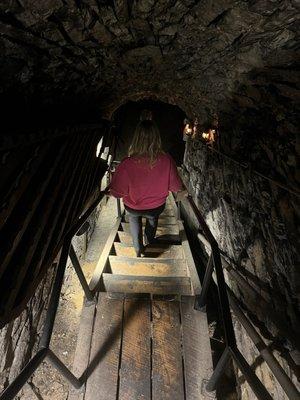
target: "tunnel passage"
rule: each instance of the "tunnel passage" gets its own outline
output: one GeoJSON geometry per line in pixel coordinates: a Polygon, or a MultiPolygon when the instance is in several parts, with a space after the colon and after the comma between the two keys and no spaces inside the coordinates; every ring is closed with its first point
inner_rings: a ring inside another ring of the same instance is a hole
{"type": "Polygon", "coordinates": [[[143,110],[149,110],[152,114],[152,118],[157,125],[161,134],[163,149],[173,157],[178,165],[182,164],[184,152],[184,147],[183,134],[185,114],[180,108],[163,102],[151,100],[141,100],[137,102],[128,102],[115,111],[112,118],[116,127],[116,133],[118,137],[118,143],[116,155],[117,160],[121,160],[127,156],[129,147],[132,140],[135,128],[140,120],[143,110]]]}
{"type": "MultiPolygon", "coordinates": [[[[19,184],[33,166],[31,159],[39,160],[45,167],[34,170],[35,179],[28,181],[29,190],[26,202],[13,203],[18,207],[11,225],[3,232],[5,269],[12,272],[3,285],[6,294],[16,274],[27,275],[27,282],[32,281],[29,266],[21,261],[32,256],[28,249],[42,251],[35,239],[39,234],[35,226],[46,230],[43,234],[54,248],[57,238],[51,234],[45,218],[46,202],[33,219],[27,220],[27,205],[43,195],[39,189],[51,171],[67,178],[65,164],[74,172],[74,181],[80,176],[76,172],[80,158],[64,152],[61,168],[54,171],[51,155],[59,156],[60,132],[68,134],[70,147],[75,136],[81,156],[85,133],[94,131],[90,124],[96,124],[96,137],[100,140],[102,118],[109,119],[129,101],[136,102],[149,98],[180,107],[193,122],[198,117],[200,137],[189,143],[184,164],[184,171],[191,192],[217,239],[227,261],[236,267],[228,272],[228,282],[258,328],[270,342],[287,372],[296,380],[299,351],[297,341],[299,334],[299,275],[298,260],[299,200],[298,143],[299,85],[298,81],[299,65],[297,52],[299,11],[296,1],[164,1],[70,1],[48,0],[44,1],[2,1],[0,7],[0,75],[1,127],[9,139],[2,139],[1,180],[1,213],[7,213],[7,199],[21,197],[19,184]],[[211,147],[201,139],[202,128],[208,124],[218,127],[218,142],[211,147]],[[21,251],[12,259],[13,242],[17,239],[21,251]],[[50,154],[40,145],[39,155],[35,150],[42,141],[52,150],[50,154]],[[26,235],[30,240],[23,243],[19,240],[27,228],[26,235]],[[13,131],[21,136],[11,140],[13,131]],[[15,160],[17,168],[7,166],[15,160]],[[86,128],[78,128],[78,124],[86,124],[86,128]],[[32,138],[35,145],[30,148],[32,138]]],[[[33,347],[33,334],[51,289],[50,259],[54,259],[54,251],[48,250],[48,262],[43,266],[44,278],[39,284],[45,287],[44,294],[38,291],[19,318],[6,325],[2,332],[4,346],[3,379],[5,386],[28,360],[33,347]],[[10,339],[10,332],[22,332],[23,348],[18,348],[17,339],[10,339]]],[[[272,377],[257,358],[241,326],[236,322],[239,343],[259,373],[272,387],[274,397],[280,399],[284,396],[272,377]]],[[[86,198],[82,196],[74,214],[79,215],[87,205],[86,198]]],[[[59,190],[57,199],[65,197],[66,191],[64,184],[59,190]]],[[[10,302],[10,311],[16,299],[16,290],[10,302]]],[[[62,236],[63,230],[60,224],[55,229],[62,236]]],[[[253,395],[246,389],[245,397],[253,395]]],[[[15,315],[25,306],[25,300],[15,315]]],[[[9,313],[6,322],[14,316],[9,313]]]]}

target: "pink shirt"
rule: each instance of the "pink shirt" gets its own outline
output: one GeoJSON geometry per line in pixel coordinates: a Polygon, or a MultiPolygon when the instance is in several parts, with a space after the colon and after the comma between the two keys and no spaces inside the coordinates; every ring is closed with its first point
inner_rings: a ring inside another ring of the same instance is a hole
{"type": "Polygon", "coordinates": [[[151,166],[145,157],[129,157],[124,159],[117,168],[113,176],[110,186],[110,192],[114,197],[123,198],[124,204],[133,209],[140,210],[146,210],[158,207],[165,203],[166,199],[170,191],[176,192],[182,189],[182,185],[181,180],[178,174],[175,162],[169,154],[161,154],[153,166],[151,166]]]}

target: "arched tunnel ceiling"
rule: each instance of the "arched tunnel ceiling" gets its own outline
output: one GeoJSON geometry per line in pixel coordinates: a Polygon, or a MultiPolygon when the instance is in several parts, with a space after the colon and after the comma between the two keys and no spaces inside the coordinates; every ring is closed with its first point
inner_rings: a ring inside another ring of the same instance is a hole
{"type": "Polygon", "coordinates": [[[78,98],[80,102],[98,104],[107,115],[128,99],[156,96],[162,100],[177,104],[188,113],[200,113],[199,109],[212,110],[224,108],[233,100],[238,106],[255,107],[256,102],[263,101],[257,88],[274,84],[277,94],[294,99],[296,78],[295,63],[297,1],[252,0],[254,1],[205,0],[201,1],[134,0],[2,0],[0,7],[1,33],[0,38],[1,64],[1,94],[15,93],[29,101],[31,96],[55,101],[59,98],[78,98]]]}

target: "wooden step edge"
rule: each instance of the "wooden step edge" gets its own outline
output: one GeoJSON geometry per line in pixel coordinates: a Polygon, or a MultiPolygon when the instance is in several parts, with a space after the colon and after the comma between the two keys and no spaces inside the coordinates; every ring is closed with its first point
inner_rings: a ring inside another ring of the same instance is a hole
{"type": "MultiPolygon", "coordinates": [[[[156,245],[147,246],[145,252],[147,258],[164,259],[171,258],[175,260],[184,260],[184,254],[181,245],[177,244],[171,245],[172,246],[162,243],[160,245],[156,245]]],[[[119,242],[114,242],[114,251],[117,256],[124,257],[136,258],[136,254],[135,250],[133,246],[125,243],[119,242]]]]}
{"type": "Polygon", "coordinates": [[[106,291],[109,292],[138,293],[167,294],[172,294],[191,295],[191,282],[189,277],[165,277],[145,276],[115,275],[104,273],[103,276],[103,285],[106,291]]]}
{"type": "Polygon", "coordinates": [[[109,259],[112,263],[117,262],[121,262],[125,263],[128,262],[128,264],[141,263],[150,264],[165,264],[169,263],[170,267],[176,263],[181,264],[186,266],[186,259],[164,258],[140,257],[131,257],[123,256],[111,255],[110,254],[109,259]]]}
{"type": "Polygon", "coordinates": [[[159,263],[157,259],[139,258],[133,259],[135,258],[122,257],[110,256],[110,267],[112,274],[123,275],[166,277],[181,277],[183,278],[188,276],[187,266],[185,261],[181,260],[177,262],[179,260],[169,259],[159,259],[159,263]]]}

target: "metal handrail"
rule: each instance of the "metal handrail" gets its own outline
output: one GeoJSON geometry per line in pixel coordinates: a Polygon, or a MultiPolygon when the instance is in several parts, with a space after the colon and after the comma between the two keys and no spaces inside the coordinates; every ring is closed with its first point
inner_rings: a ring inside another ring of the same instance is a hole
{"type": "Polygon", "coordinates": [[[232,294],[230,293],[224,277],[220,251],[216,240],[210,230],[205,220],[190,194],[189,193],[187,200],[196,218],[211,249],[211,253],[209,257],[202,286],[201,293],[196,296],[195,304],[195,308],[199,310],[205,309],[207,297],[207,293],[212,280],[213,273],[215,270],[218,293],[218,297],[224,329],[225,341],[226,347],[211,377],[206,386],[208,392],[215,390],[230,358],[234,360],[237,366],[244,375],[246,380],[259,400],[273,400],[270,394],[256,375],[237,347],[230,308],[230,304],[233,311],[258,349],[260,353],[267,363],[290,400],[300,400],[300,394],[296,387],[275,358],[266,347],[262,339],[253,326],[239,307],[232,294]]]}
{"type": "MultiPolygon", "coordinates": [[[[50,348],[49,348],[60,297],[68,256],[70,255],[71,260],[85,294],[85,304],[88,305],[95,301],[93,292],[90,290],[73,247],[71,243],[72,239],[84,224],[103,198],[107,193],[107,188],[101,191],[95,200],[78,220],[70,229],[64,238],[62,244],[60,256],[46,316],[38,351],[26,365],[15,379],[0,395],[0,400],[13,400],[18,393],[22,388],[30,377],[46,358],[64,377],[69,383],[77,389],[81,388],[85,384],[81,378],[77,378],[54,353],[50,348]]],[[[113,148],[112,160],[115,155],[115,141],[113,148]]]]}
{"type": "Polygon", "coordinates": [[[73,374],[53,352],[49,347],[51,339],[55,318],[57,311],[61,290],[72,238],[78,231],[98,205],[106,193],[106,190],[102,191],[94,202],[85,213],[81,216],[77,222],[72,228],[64,239],[51,296],[41,338],[39,344],[39,349],[37,353],[27,364],[16,378],[3,392],[0,397],[0,400],[13,400],[14,398],[22,388],[30,377],[45,359],[47,358],[54,367],[77,389],[81,387],[84,382],[77,378],[73,374]]]}

